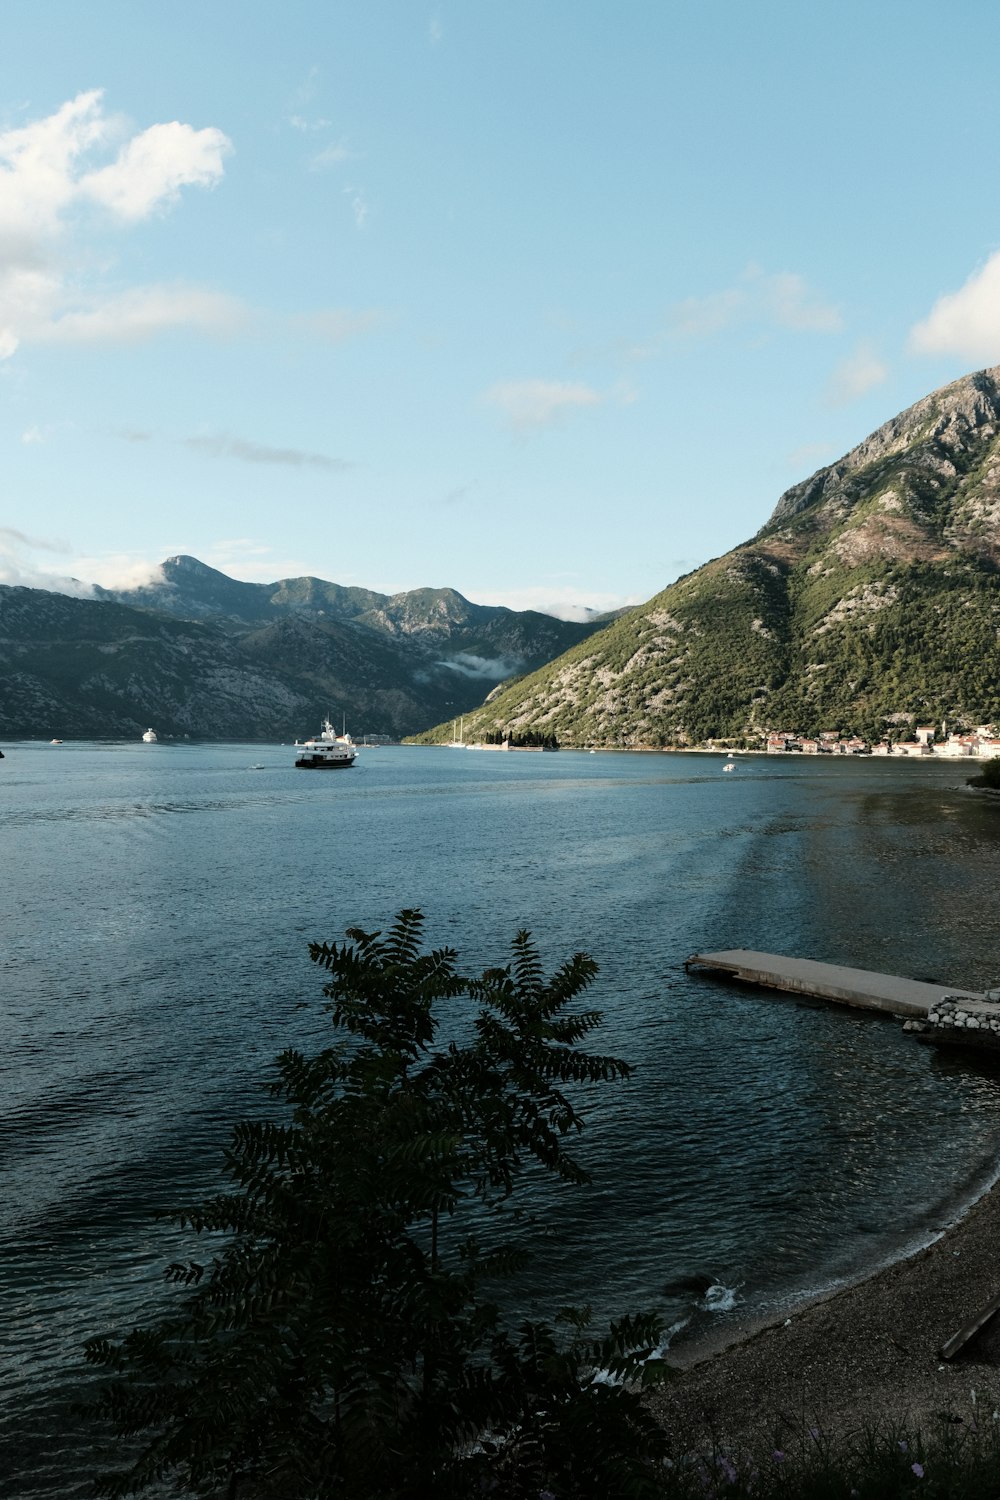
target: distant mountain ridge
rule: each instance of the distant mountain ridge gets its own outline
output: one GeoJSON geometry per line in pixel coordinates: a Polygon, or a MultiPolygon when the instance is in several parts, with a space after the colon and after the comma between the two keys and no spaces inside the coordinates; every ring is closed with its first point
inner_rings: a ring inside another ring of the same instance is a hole
{"type": "Polygon", "coordinates": [[[94,598],[191,619],[211,619],[223,624],[254,625],[290,618],[337,621],[362,626],[384,635],[410,639],[437,650],[441,643],[452,643],[458,652],[485,650],[507,655],[522,669],[564,648],[566,641],[590,634],[609,617],[596,615],[588,622],[569,622],[535,611],[516,611],[503,606],[475,605],[452,588],[422,588],[390,595],[307,576],[266,583],[240,582],[188,555],[169,557],[161,566],[162,581],[116,591],[95,587],[94,598]]]}
{"type": "Polygon", "coordinates": [[[542,664],[599,628],[599,622],[576,624],[538,613],[473,604],[451,589],[422,589],[391,596],[307,577],[262,584],[240,582],[188,556],[174,556],[162,565],[162,580],[125,592],[97,588],[91,601],[36,590],[0,586],[0,735],[7,737],[116,737],[134,735],[151,723],[162,734],[246,739],[291,738],[315,731],[326,710],[346,719],[354,732],[398,737],[472,708],[481,700],[484,687],[542,664]]]}
{"type": "Polygon", "coordinates": [[[466,723],[466,737],[532,731],[557,734],[564,743],[676,747],[719,739],[759,746],[768,730],[856,732],[872,740],[911,717],[959,728],[1000,719],[1000,367],[964,377],[924,398],[879,428],[844,457],[784,492],[757,536],[687,576],[528,677],[497,689],[466,723]]]}

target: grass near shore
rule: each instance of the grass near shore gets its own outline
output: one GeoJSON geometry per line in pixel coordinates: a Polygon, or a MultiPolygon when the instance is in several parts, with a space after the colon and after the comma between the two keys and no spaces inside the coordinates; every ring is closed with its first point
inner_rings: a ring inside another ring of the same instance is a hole
{"type": "Polygon", "coordinates": [[[832,1437],[815,1427],[804,1427],[794,1443],[777,1437],[773,1445],[751,1454],[720,1445],[673,1463],[665,1485],[664,1500],[798,1500],[890,1500],[917,1495],[941,1500],[987,1500],[1000,1495],[1000,1412],[990,1409],[979,1414],[974,1406],[963,1416],[943,1414],[922,1430],[880,1422],[848,1436],[832,1437]]]}

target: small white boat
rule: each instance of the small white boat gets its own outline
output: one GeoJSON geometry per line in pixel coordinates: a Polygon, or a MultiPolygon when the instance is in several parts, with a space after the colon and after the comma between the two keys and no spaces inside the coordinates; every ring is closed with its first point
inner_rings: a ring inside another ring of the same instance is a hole
{"type": "Polygon", "coordinates": [[[150,727],[142,734],[142,741],[145,743],[157,743],[157,736],[154,730],[150,727]]]}
{"type": "Polygon", "coordinates": [[[736,768],[736,762],[731,758],[724,764],[722,768],[724,772],[733,772],[736,768]]]}
{"type": "Polygon", "coordinates": [[[357,748],[350,736],[345,732],[338,736],[327,716],[324,720],[321,733],[297,746],[299,753],[294,763],[296,768],[311,769],[327,769],[346,768],[352,766],[356,758],[357,748]]]}

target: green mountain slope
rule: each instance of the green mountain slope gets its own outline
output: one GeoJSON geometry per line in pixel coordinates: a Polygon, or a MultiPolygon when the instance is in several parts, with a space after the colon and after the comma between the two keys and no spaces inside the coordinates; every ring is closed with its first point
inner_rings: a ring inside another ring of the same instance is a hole
{"type": "Polygon", "coordinates": [[[422,588],[389,596],[357,587],[347,587],[309,576],[259,584],[237,581],[189,556],[170,557],[160,567],[160,580],[125,592],[95,588],[95,597],[188,620],[212,621],[231,633],[288,620],[349,625],[413,649],[414,654],[464,676],[497,681],[516,671],[532,670],[594,632],[602,623],[597,617],[587,622],[566,621],[536,612],[473,604],[453,589],[422,588]]]}
{"type": "Polygon", "coordinates": [[[528,612],[474,605],[452,590],[419,590],[391,597],[306,577],[264,585],[242,583],[185,556],[164,563],[160,582],[122,594],[100,589],[96,600],[71,598],[41,590],[0,586],[0,734],[6,738],[130,737],[152,724],[159,734],[245,739],[291,739],[315,732],[325,711],[345,720],[355,734],[405,735],[476,706],[489,685],[548,660],[598,628],[528,612]]]}
{"type": "MultiPolygon", "coordinates": [[[[1000,367],[970,375],[927,397],[892,420],[840,460],[781,496],[769,521],[752,540],[691,574],[535,673],[500,687],[464,725],[467,740],[491,734],[555,733],[563,743],[636,746],[683,746],[720,738],[757,745],[768,730],[857,732],[874,739],[913,716],[963,727],[1000,720],[1000,374],[1000,367]]],[[[426,738],[448,738],[451,725],[443,725],[426,738]]]]}

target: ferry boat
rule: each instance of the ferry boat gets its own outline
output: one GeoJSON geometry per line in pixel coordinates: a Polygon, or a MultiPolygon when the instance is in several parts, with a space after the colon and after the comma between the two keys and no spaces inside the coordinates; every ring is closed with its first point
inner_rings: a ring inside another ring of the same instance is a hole
{"type": "Polygon", "coordinates": [[[142,734],[142,741],[145,743],[157,743],[157,736],[155,731],[150,727],[142,734]]]}
{"type": "Polygon", "coordinates": [[[296,768],[311,769],[333,769],[350,767],[356,759],[357,749],[349,734],[337,735],[328,717],[324,719],[320,734],[309,739],[297,746],[299,753],[294,763],[296,768]]]}

